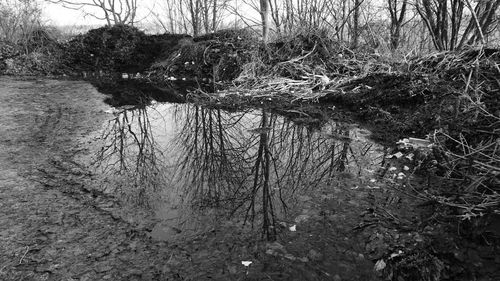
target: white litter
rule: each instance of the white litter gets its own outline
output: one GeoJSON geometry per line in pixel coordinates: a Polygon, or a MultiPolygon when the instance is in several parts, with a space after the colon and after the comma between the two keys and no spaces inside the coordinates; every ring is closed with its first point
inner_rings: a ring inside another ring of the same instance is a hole
{"type": "Polygon", "coordinates": [[[242,263],[241,261],[242,265],[246,266],[247,267],[254,262],[250,261],[242,261],[242,263]]]}
{"type": "Polygon", "coordinates": [[[385,261],[382,259],[380,259],[375,265],[374,269],[376,270],[374,271],[380,271],[384,269],[385,269],[386,265],[385,261]]]}
{"type": "Polygon", "coordinates": [[[401,140],[398,141],[397,144],[402,146],[406,148],[410,147],[415,149],[418,148],[428,148],[432,147],[433,144],[429,140],[417,138],[413,138],[409,137],[411,138],[405,138],[401,140]]]}

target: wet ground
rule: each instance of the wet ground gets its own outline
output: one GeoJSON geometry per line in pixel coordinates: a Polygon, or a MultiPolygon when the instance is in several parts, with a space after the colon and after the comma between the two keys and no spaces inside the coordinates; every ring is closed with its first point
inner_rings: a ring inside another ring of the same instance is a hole
{"type": "MultiPolygon", "coordinates": [[[[295,118],[287,118],[264,109],[228,111],[191,104],[153,104],[148,106],[112,108],[103,103],[104,96],[86,82],[39,79],[21,79],[0,77],[0,209],[0,280],[344,280],[377,280],[385,265],[424,241],[417,229],[425,214],[414,208],[420,201],[402,191],[414,168],[391,162],[385,148],[369,140],[369,132],[356,125],[333,120],[312,118],[305,113],[293,111],[295,118]]],[[[441,263],[424,264],[429,270],[440,271],[441,263]]],[[[422,266],[416,260],[413,267],[422,266]]]]}
{"type": "Polygon", "coordinates": [[[80,82],[62,82],[50,80],[26,80],[1,78],[1,147],[0,151],[1,179],[1,215],[0,219],[1,231],[0,280],[85,280],[149,278],[155,274],[152,261],[154,255],[139,247],[149,247],[147,240],[143,241],[130,225],[103,208],[102,204],[109,204],[106,200],[87,191],[84,186],[90,177],[84,163],[75,163],[75,155],[88,153],[88,137],[105,120],[104,105],[101,101],[102,97],[88,84],[80,82]]]}

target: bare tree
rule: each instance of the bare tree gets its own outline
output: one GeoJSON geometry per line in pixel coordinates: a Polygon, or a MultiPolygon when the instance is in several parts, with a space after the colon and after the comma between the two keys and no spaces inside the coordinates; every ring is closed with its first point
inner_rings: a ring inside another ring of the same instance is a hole
{"type": "Polygon", "coordinates": [[[468,0],[418,0],[416,3],[417,10],[431,35],[433,43],[436,49],[441,50],[450,50],[459,49],[466,45],[472,45],[484,40],[484,36],[492,31],[491,28],[493,25],[496,11],[500,5],[500,0],[490,0],[478,1],[473,4],[468,0]],[[469,16],[465,11],[466,6],[470,13],[469,16]],[[465,29],[461,28],[465,25],[465,29]]]}
{"type": "Polygon", "coordinates": [[[182,26],[183,14],[177,1],[162,1],[160,5],[153,10],[150,10],[151,14],[153,17],[153,23],[160,27],[166,33],[178,33],[182,32],[182,26]]]}
{"type": "Polygon", "coordinates": [[[401,34],[401,29],[403,25],[407,7],[408,0],[387,0],[389,13],[390,13],[390,48],[395,51],[399,46],[401,34]]]}
{"type": "Polygon", "coordinates": [[[260,12],[262,23],[262,37],[264,42],[267,42],[269,34],[269,4],[268,0],[260,0],[260,12]]]}
{"type": "Polygon", "coordinates": [[[193,34],[195,36],[201,35],[203,33],[208,33],[217,31],[223,22],[224,11],[228,8],[228,2],[231,0],[171,0],[171,1],[158,2],[158,7],[149,12],[154,16],[154,23],[162,28],[165,32],[174,33],[180,32],[193,34]]]}
{"type": "Polygon", "coordinates": [[[198,36],[200,32],[200,26],[202,6],[201,1],[203,0],[187,0],[188,8],[190,15],[190,19],[192,30],[193,36],[198,36]]]}
{"type": "Polygon", "coordinates": [[[352,30],[351,35],[352,33],[351,48],[355,50],[358,46],[359,42],[360,30],[360,25],[359,27],[360,21],[360,7],[363,0],[354,0],[353,14],[352,21],[352,30]]]}
{"type": "Polygon", "coordinates": [[[0,0],[0,41],[8,41],[14,43],[22,43],[27,40],[26,36],[30,36],[33,31],[41,26],[41,10],[36,1],[0,0]]]}
{"type": "Polygon", "coordinates": [[[466,45],[471,45],[478,41],[481,41],[481,43],[485,43],[485,37],[489,34],[496,28],[494,24],[495,18],[495,13],[497,12],[500,5],[500,1],[496,0],[477,1],[477,3],[474,8],[469,0],[465,0],[466,5],[470,11],[472,18],[467,27],[460,43],[460,46],[466,45]]]}
{"type": "Polygon", "coordinates": [[[45,0],[48,2],[59,4],[67,8],[77,10],[82,10],[88,15],[100,20],[105,20],[109,26],[119,24],[135,25],[136,21],[138,2],[137,0],[45,0]],[[100,14],[96,13],[94,9],[100,10],[100,14]]]}
{"type": "Polygon", "coordinates": [[[245,3],[249,6],[260,12],[262,17],[263,7],[269,10],[270,19],[273,22],[268,22],[269,28],[274,28],[277,33],[281,35],[287,35],[292,34],[298,31],[306,31],[313,32],[316,30],[328,30],[339,37],[339,40],[351,41],[353,45],[357,45],[362,30],[365,25],[362,22],[362,4],[370,1],[362,0],[274,0],[261,1],[261,5],[256,4],[254,0],[246,0],[245,3]]]}

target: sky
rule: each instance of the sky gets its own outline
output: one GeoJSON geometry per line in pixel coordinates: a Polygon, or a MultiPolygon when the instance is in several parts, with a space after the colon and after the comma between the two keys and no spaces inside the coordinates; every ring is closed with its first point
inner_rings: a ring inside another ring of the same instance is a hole
{"type": "MultiPolygon", "coordinates": [[[[66,30],[79,30],[79,28],[91,26],[92,27],[101,26],[107,23],[103,20],[98,20],[82,11],[66,8],[59,4],[49,3],[43,0],[42,5],[43,17],[46,24],[56,26],[62,27],[66,30]]],[[[157,11],[155,12],[162,11],[164,8],[160,2],[169,0],[138,0],[138,4],[140,5],[137,17],[140,21],[140,22],[137,26],[153,33],[165,31],[152,19],[147,16],[152,17],[150,10],[157,11]]],[[[233,3],[238,3],[239,11],[251,15],[255,14],[255,11],[249,7],[243,8],[242,2],[241,0],[237,0],[233,3]]],[[[96,15],[99,15],[103,12],[99,9],[95,8],[96,15]]],[[[232,17],[225,20],[233,21],[235,16],[232,17]]],[[[259,20],[260,16],[258,14],[253,16],[259,20]]],[[[80,1],[92,1],[90,0],[77,0],[80,1]]]]}
{"type": "MultiPolygon", "coordinates": [[[[105,21],[100,21],[91,16],[86,15],[83,11],[74,10],[62,7],[60,4],[56,4],[45,2],[42,5],[44,19],[48,21],[48,23],[53,25],[60,26],[88,25],[94,25],[105,24],[105,21]]],[[[143,7],[154,7],[156,0],[138,0],[139,4],[143,7]]],[[[99,13],[99,10],[96,11],[99,13]]]]}
{"type": "Polygon", "coordinates": [[[45,3],[43,6],[43,15],[44,19],[48,21],[49,24],[59,26],[67,26],[91,24],[99,24],[100,22],[91,17],[87,16],[81,11],[74,10],[65,8],[57,4],[53,4],[45,3]]]}
{"type": "MultiPolygon", "coordinates": [[[[65,8],[58,4],[49,3],[43,0],[42,5],[44,19],[48,21],[49,24],[59,26],[98,25],[104,25],[105,23],[85,14],[84,12],[65,8]]],[[[140,7],[137,18],[141,19],[150,14],[150,9],[157,10],[162,8],[161,1],[169,1],[167,0],[137,0],[140,7]]],[[[248,7],[238,11],[252,14],[256,12],[248,7]]],[[[232,3],[236,3],[239,7],[243,7],[244,1],[236,0],[232,3]]],[[[97,9],[97,13],[99,14],[101,10],[97,9]]],[[[78,0],[81,1],[92,1],[90,0],[78,0]]]]}

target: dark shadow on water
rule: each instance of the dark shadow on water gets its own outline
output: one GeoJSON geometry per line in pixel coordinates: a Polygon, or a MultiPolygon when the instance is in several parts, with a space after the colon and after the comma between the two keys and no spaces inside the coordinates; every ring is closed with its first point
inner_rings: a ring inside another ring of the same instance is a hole
{"type": "Polygon", "coordinates": [[[153,101],[175,103],[185,103],[188,84],[184,86],[181,82],[177,83],[170,83],[162,87],[149,82],[145,79],[108,79],[103,78],[97,79],[89,80],[96,89],[107,96],[104,101],[108,104],[112,106],[136,105],[140,106],[149,105],[153,101]]]}

